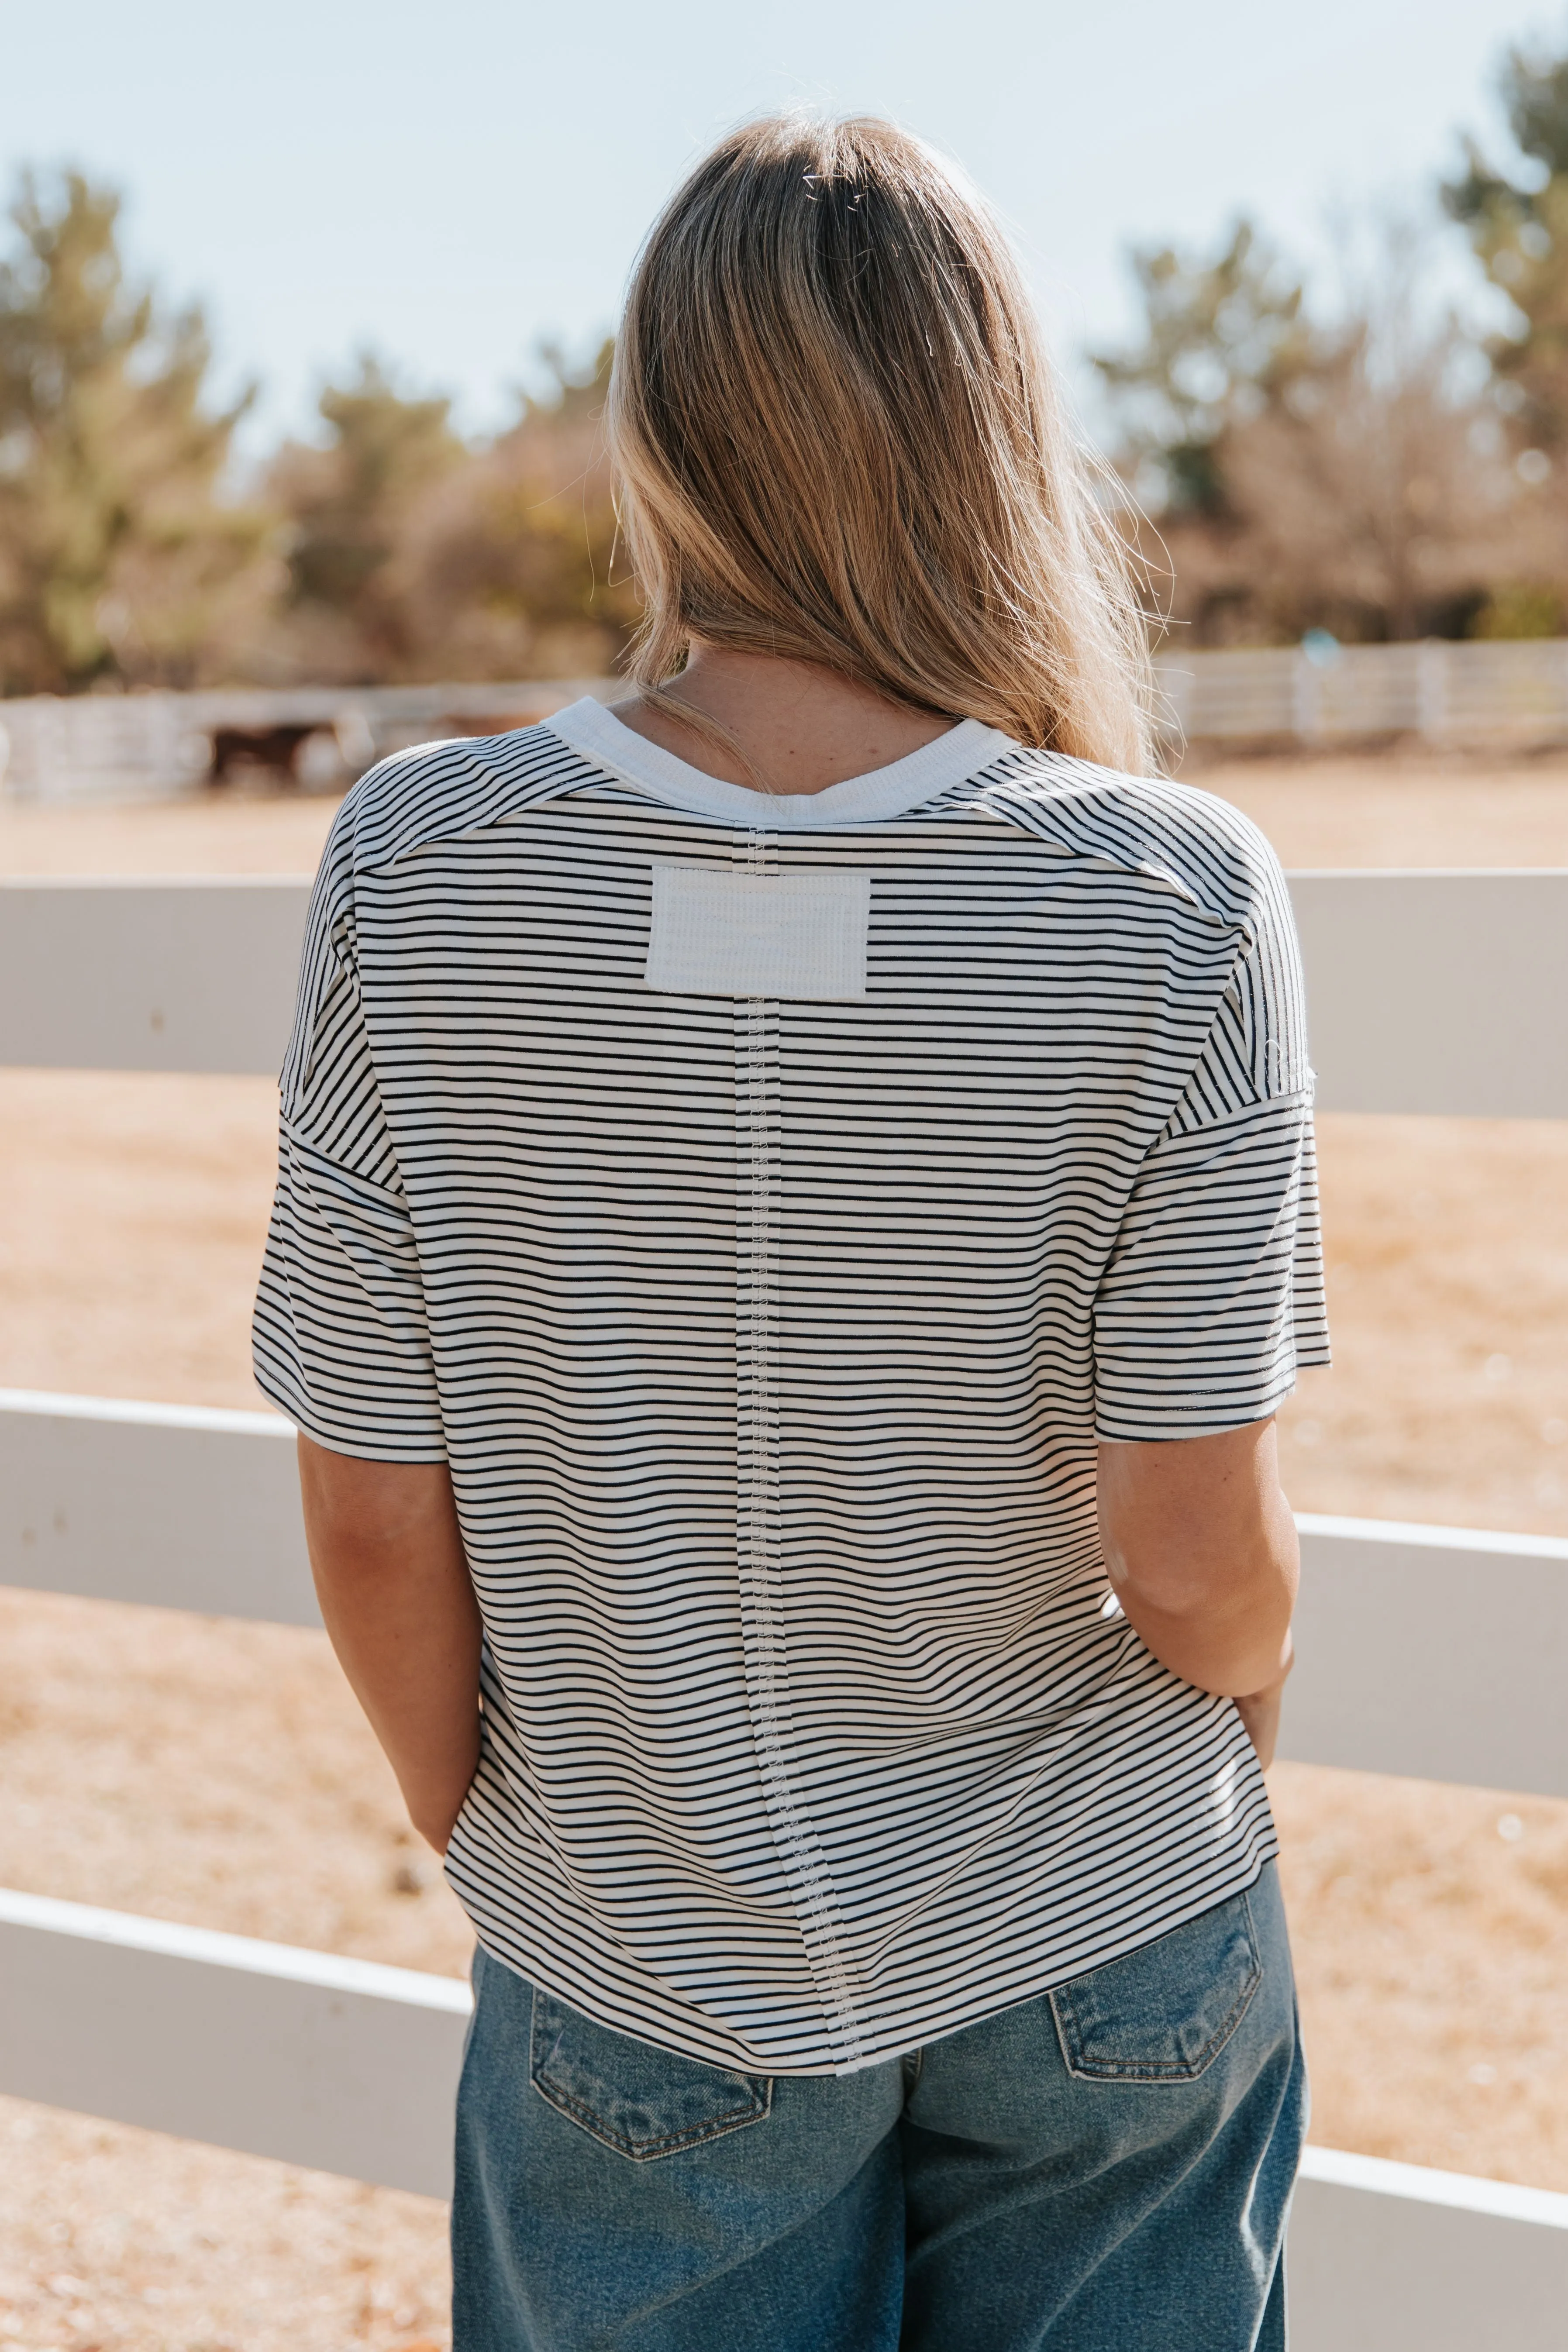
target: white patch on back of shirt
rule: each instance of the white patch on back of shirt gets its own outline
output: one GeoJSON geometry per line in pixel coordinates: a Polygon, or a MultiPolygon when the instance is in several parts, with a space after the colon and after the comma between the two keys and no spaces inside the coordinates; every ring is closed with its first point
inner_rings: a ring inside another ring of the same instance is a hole
{"type": "Polygon", "coordinates": [[[690,868],[655,863],[652,868],[652,927],[645,976],[648,988],[664,992],[815,1001],[848,1001],[865,998],[871,877],[865,872],[763,873],[711,867],[690,868]]]}

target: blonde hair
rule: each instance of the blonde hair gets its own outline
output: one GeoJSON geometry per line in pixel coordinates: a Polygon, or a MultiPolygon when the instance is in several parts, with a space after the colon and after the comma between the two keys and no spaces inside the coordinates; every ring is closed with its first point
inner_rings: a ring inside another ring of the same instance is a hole
{"type": "Polygon", "coordinates": [[[1148,638],[1124,541],[1068,423],[1016,265],[998,223],[953,170],[915,138],[876,118],[821,122],[782,114],[738,130],[700,163],[652,228],[631,282],[615,358],[607,420],[626,535],[647,605],[630,670],[650,699],[684,661],[691,638],[830,667],[904,705],[991,724],[1021,741],[1136,772],[1150,761],[1148,638]]]}

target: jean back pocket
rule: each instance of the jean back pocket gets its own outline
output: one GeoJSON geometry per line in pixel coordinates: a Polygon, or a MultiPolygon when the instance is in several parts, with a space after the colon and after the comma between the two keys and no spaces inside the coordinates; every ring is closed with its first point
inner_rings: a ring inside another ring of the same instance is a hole
{"type": "Polygon", "coordinates": [[[1191,2082],[1202,2075],[1235,2033],[1262,1979],[1262,1963],[1247,1896],[1243,1892],[1136,1950],[1052,1991],[1049,1997],[1068,2072],[1081,2080],[1142,2084],[1191,2082]]]}
{"type": "Polygon", "coordinates": [[[660,2158],[736,2131],[767,2116],[772,2104],[772,2080],[715,2068],[603,2028],[536,1988],[532,1997],[530,2067],[533,2087],[559,2114],[617,2153],[637,2162],[660,2158]]]}

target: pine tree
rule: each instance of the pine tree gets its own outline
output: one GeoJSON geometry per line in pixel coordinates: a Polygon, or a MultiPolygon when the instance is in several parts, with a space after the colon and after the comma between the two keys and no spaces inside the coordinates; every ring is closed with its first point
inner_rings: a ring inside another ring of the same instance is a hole
{"type": "Polygon", "coordinates": [[[1252,223],[1237,221],[1226,246],[1211,259],[1163,248],[1135,249],[1130,257],[1143,310],[1142,341],[1130,351],[1089,354],[1108,395],[1125,454],[1145,469],[1140,493],[1161,511],[1218,515],[1226,504],[1218,446],[1228,425],[1258,413],[1302,365],[1307,342],[1300,281],[1261,241],[1252,223]]]}
{"type": "Polygon", "coordinates": [[[1513,323],[1489,345],[1504,410],[1515,419],[1517,437],[1542,454],[1568,447],[1568,58],[1515,49],[1509,54],[1500,77],[1501,92],[1521,162],[1511,173],[1493,166],[1474,141],[1467,142],[1467,168],[1442,190],[1446,208],[1466,229],[1489,278],[1513,306],[1513,323]]]}
{"type": "Polygon", "coordinates": [[[1289,642],[1310,625],[1358,640],[1459,631],[1485,604],[1489,566],[1515,562],[1514,486],[1485,450],[1484,418],[1467,386],[1463,332],[1454,320],[1432,318],[1419,297],[1421,237],[1394,220],[1365,242],[1359,266],[1343,251],[1344,297],[1331,317],[1310,315],[1299,279],[1241,223],[1212,259],[1163,250],[1133,255],[1145,314],[1142,339],[1131,351],[1094,357],[1121,431],[1121,460],[1159,530],[1142,544],[1152,573],[1173,575],[1169,615],[1199,643],[1289,642]]]}
{"type": "Polygon", "coordinates": [[[199,309],[166,315],[150,292],[128,285],[118,242],[120,200],[113,192],[72,173],[48,184],[24,173],[10,213],[16,249],[0,263],[0,692],[70,691],[96,683],[191,685],[226,673],[276,583],[266,517],[222,497],[235,429],[250,396],[224,410],[208,405],[209,342],[199,309]]]}
{"type": "Polygon", "coordinates": [[[601,421],[612,347],[606,343],[586,368],[574,369],[552,349],[541,355],[552,382],[539,394],[522,396],[515,421],[489,441],[466,443],[453,431],[447,401],[405,394],[374,358],[365,355],[350,383],[328,387],[319,404],[330,436],[323,446],[291,444],[275,460],[267,487],[291,525],[289,603],[269,638],[271,673],[346,680],[481,678],[596,674],[611,665],[628,639],[637,608],[625,562],[615,565],[616,520],[601,421]]]}
{"type": "Polygon", "coordinates": [[[625,648],[637,618],[637,602],[617,528],[602,418],[614,346],[606,341],[588,366],[575,370],[552,348],[541,354],[553,382],[541,394],[523,396],[516,421],[423,501],[409,535],[405,577],[410,613],[418,626],[427,673],[499,677],[598,674],[611,668],[625,648]]]}
{"type": "Polygon", "coordinates": [[[277,644],[282,665],[302,674],[361,683],[417,675],[420,646],[405,604],[403,551],[412,516],[433,487],[467,462],[469,452],[452,426],[447,398],[405,394],[376,355],[364,352],[348,381],[325,386],[317,406],[329,433],[323,446],[287,443],[268,469],[267,493],[289,521],[289,591],[277,644]]]}

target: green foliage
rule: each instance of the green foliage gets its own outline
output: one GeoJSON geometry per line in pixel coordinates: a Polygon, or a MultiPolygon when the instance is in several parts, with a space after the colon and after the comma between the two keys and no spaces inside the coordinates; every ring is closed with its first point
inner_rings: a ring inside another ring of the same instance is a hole
{"type": "Polygon", "coordinates": [[[268,644],[273,673],[361,681],[599,673],[622,651],[635,617],[635,599],[626,575],[611,583],[616,523],[600,425],[613,346],[606,343],[585,370],[574,370],[557,350],[541,354],[551,383],[542,394],[521,396],[515,422],[487,443],[467,444],[452,430],[447,401],[405,394],[376,359],[364,355],[350,382],[325,389],[319,408],[329,431],[324,446],[288,445],[268,469],[267,495],[289,521],[289,604],[268,644]]]}
{"type": "Polygon", "coordinates": [[[227,639],[251,623],[268,580],[264,518],[217,495],[245,401],[217,413],[205,400],[210,350],[200,310],[164,316],[149,294],[128,286],[118,247],[119,197],[72,173],[48,184],[25,173],[10,212],[17,249],[0,265],[0,691],[71,690],[99,681],[192,684],[227,639]]]}
{"type": "Polygon", "coordinates": [[[289,607],[295,637],[305,646],[316,632],[327,654],[324,667],[366,681],[405,674],[414,655],[397,576],[400,545],[423,494],[466,458],[465,446],[451,427],[447,399],[406,396],[374,354],[363,353],[349,381],[323,388],[317,406],[329,433],[323,446],[288,443],[268,470],[265,493],[288,521],[289,607]]]}
{"type": "Polygon", "coordinates": [[[1474,638],[1496,640],[1552,639],[1564,634],[1564,605],[1562,592],[1546,583],[1507,583],[1492,589],[1469,621],[1466,634],[1474,638]]]}
{"type": "MultiPolygon", "coordinates": [[[[612,347],[580,367],[546,349],[543,388],[521,396],[503,430],[479,440],[458,433],[446,398],[410,387],[372,352],[321,392],[319,437],[285,443],[245,497],[234,480],[234,435],[247,401],[223,409],[209,396],[209,344],[200,310],[170,311],[128,277],[121,254],[119,199],[78,173],[20,181],[0,268],[0,693],[227,679],[349,681],[587,675],[613,667],[637,623],[638,600],[619,542],[602,420],[612,347]]],[[[1300,278],[1244,218],[1208,253],[1150,247],[1132,254],[1142,321],[1129,347],[1091,355],[1120,437],[1120,463],[1160,530],[1142,547],[1152,575],[1174,564],[1173,615],[1197,643],[1289,641],[1312,625],[1354,639],[1455,631],[1494,636],[1559,633],[1568,623],[1563,487],[1568,480],[1568,57],[1512,51],[1502,78],[1517,154],[1500,166],[1471,144],[1442,202],[1512,308],[1482,389],[1458,328],[1432,319],[1422,294],[1419,240],[1395,228],[1333,315],[1311,315],[1300,278]]]]}
{"type": "MultiPolygon", "coordinates": [[[[1499,560],[1499,525],[1521,495],[1491,416],[1462,388],[1461,332],[1451,320],[1431,319],[1421,299],[1422,240],[1409,226],[1393,220],[1345,257],[1345,299],[1331,317],[1310,315],[1299,280],[1241,225],[1214,257],[1148,253],[1134,258],[1145,312],[1143,338],[1132,350],[1096,360],[1122,430],[1121,459],[1142,502],[1156,515],[1161,543],[1143,551],[1174,571],[1171,617],[1201,643],[1289,642],[1311,626],[1351,639],[1406,638],[1458,625],[1486,602],[1487,567],[1499,560]]],[[[1503,557],[1511,565],[1531,560],[1514,548],[1503,557]]]]}
{"type": "Polygon", "coordinates": [[[1501,88],[1510,128],[1523,161],[1511,173],[1493,166],[1473,141],[1467,143],[1465,170],[1441,190],[1446,209],[1464,226],[1488,277],[1513,306],[1514,324],[1491,342],[1490,356],[1506,396],[1502,404],[1524,439],[1549,448],[1568,441],[1568,59],[1514,49],[1503,66],[1501,88]]]}
{"type": "Polygon", "coordinates": [[[544,390],[519,400],[515,420],[496,437],[475,444],[455,431],[447,400],[407,391],[373,353],[320,394],[321,442],[285,444],[247,499],[232,486],[234,431],[249,401],[221,410],[207,396],[211,350],[199,310],[166,314],[149,291],[130,284],[120,251],[120,199],[76,173],[49,182],[24,176],[11,213],[14,248],[0,259],[0,693],[77,690],[97,685],[192,685],[226,679],[361,681],[603,671],[625,646],[637,612],[625,564],[613,578],[616,523],[601,425],[611,346],[580,370],[546,350],[544,390]]]}
{"type": "Polygon", "coordinates": [[[556,349],[541,354],[553,382],[542,396],[523,396],[516,420],[428,505],[412,550],[417,564],[415,592],[425,615],[424,635],[434,667],[460,665],[465,674],[592,673],[609,667],[624,649],[637,617],[637,598],[624,558],[617,562],[617,522],[601,422],[614,346],[606,341],[585,369],[574,371],[556,349]]]}
{"type": "Polygon", "coordinates": [[[1129,456],[1156,468],[1155,501],[1168,510],[1217,514],[1225,507],[1226,490],[1217,446],[1228,424],[1258,412],[1300,370],[1306,356],[1301,284],[1260,241],[1254,226],[1243,219],[1214,258],[1181,254],[1172,247],[1136,250],[1131,257],[1144,312],[1142,339],[1131,351],[1091,353],[1129,456]]]}

